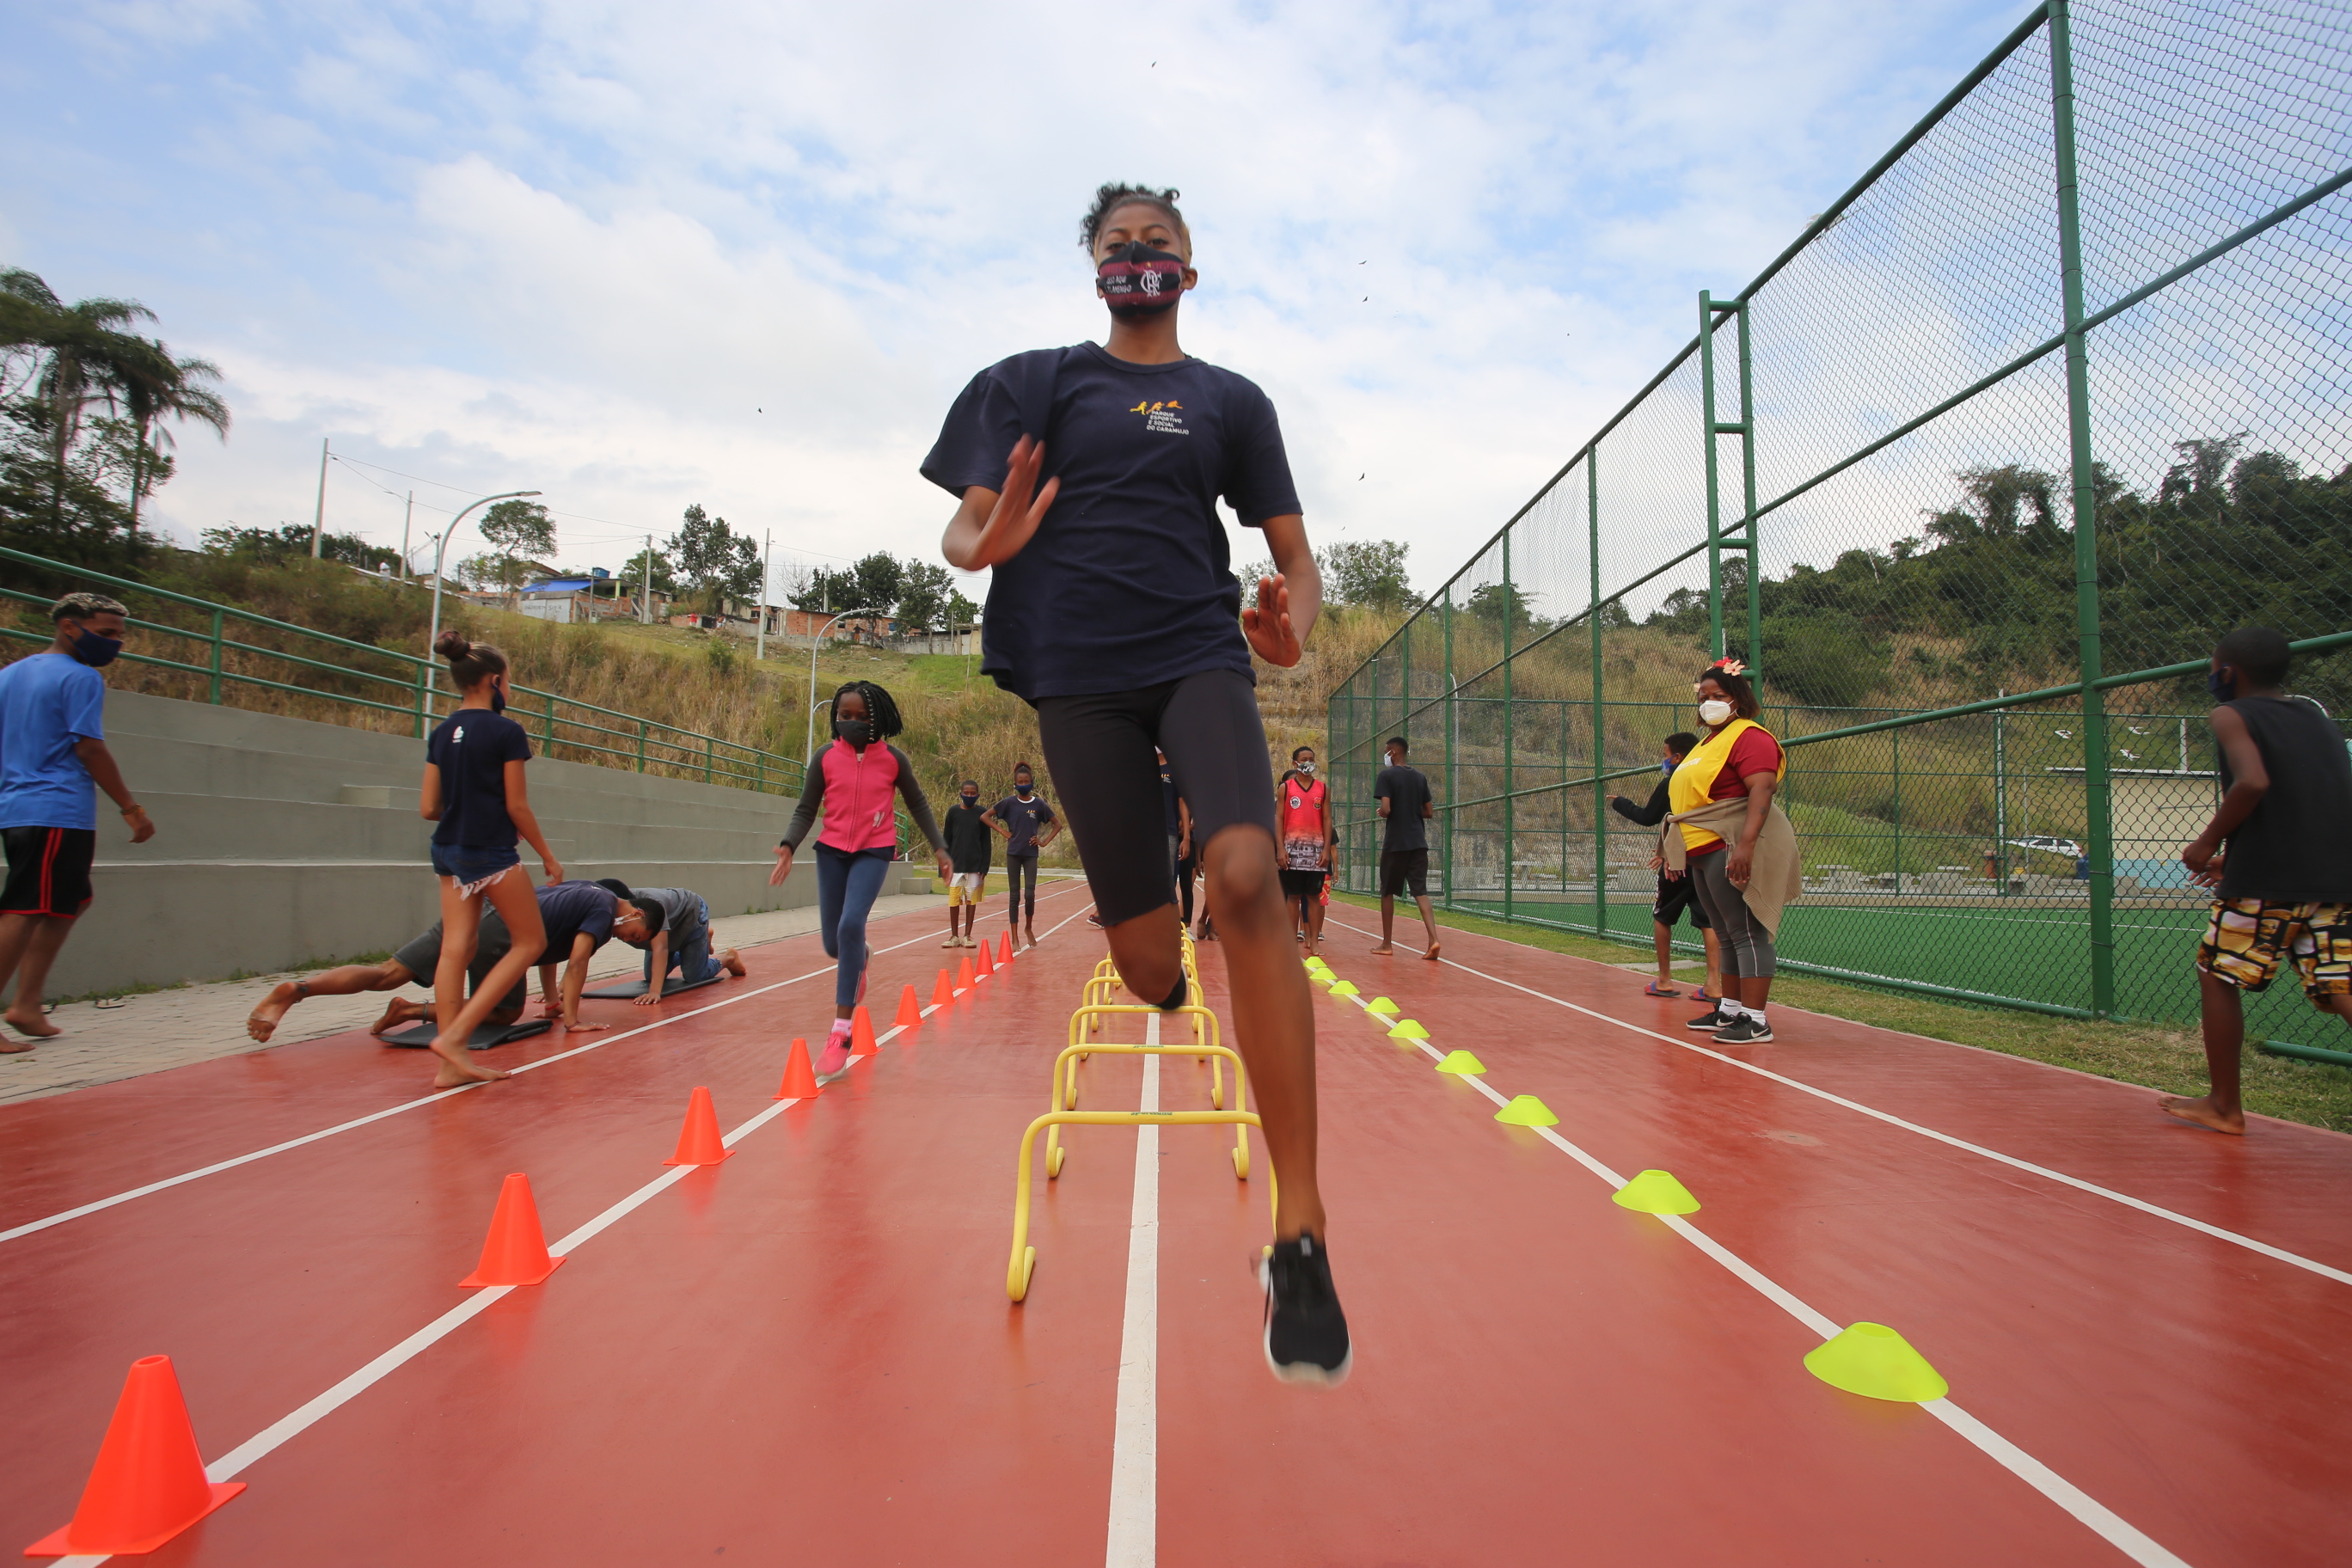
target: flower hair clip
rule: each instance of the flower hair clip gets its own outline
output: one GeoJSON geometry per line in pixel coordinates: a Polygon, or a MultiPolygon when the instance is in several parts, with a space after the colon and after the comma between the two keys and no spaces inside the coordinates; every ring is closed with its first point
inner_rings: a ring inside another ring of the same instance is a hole
{"type": "Polygon", "coordinates": [[[1747,668],[1743,661],[1734,657],[1727,656],[1715,661],[1709,668],[1726,674],[1735,676],[1744,676],[1747,668]]]}

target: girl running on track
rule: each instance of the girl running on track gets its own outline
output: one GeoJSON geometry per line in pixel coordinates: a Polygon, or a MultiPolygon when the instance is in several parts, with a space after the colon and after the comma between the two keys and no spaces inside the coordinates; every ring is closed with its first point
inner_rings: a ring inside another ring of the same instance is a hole
{"type": "Polygon", "coordinates": [[[1175,192],[1105,184],[1080,226],[1099,296],[1110,310],[1109,341],[1017,355],[979,374],[958,398],[921,472],[961,500],[942,542],[947,561],[964,571],[992,568],[982,669],[1031,705],[1118,968],[1131,992],[1173,1009],[1186,998],[1154,746],[1163,746],[1190,811],[1223,946],[1237,1043],[1246,1061],[1279,1189],[1275,1252],[1260,1272],[1268,1297],[1264,1344],[1269,1366],[1284,1380],[1334,1384],[1348,1373],[1352,1352],[1324,1248],[1325,1215],[1317,1184],[1313,1015],[1307,982],[1291,935],[1278,874],[1272,773],[1253,688],[1251,648],[1275,666],[1296,665],[1320,605],[1320,587],[1272,403],[1253,382],[1185,354],[1176,339],[1180,298],[1198,281],[1175,192]],[[1222,493],[1246,527],[1263,530],[1276,571],[1261,578],[1244,612],[1215,501],[1222,493]]]}
{"type": "Polygon", "coordinates": [[[430,1048],[441,1060],[436,1088],[506,1079],[509,1073],[473,1065],[467,1050],[471,1033],[522,979],[545,947],[544,929],[534,890],[527,877],[509,875],[520,868],[519,836],[537,852],[549,885],[563,881],[563,869],[547,846],[526,797],[525,767],[531,752],[523,727],[502,716],[509,678],[502,651],[446,630],[435,641],[435,653],[446,660],[462,705],[431,732],[420,795],[421,816],[438,824],[432,840],[432,863],[441,884],[442,940],[433,982],[438,1033],[430,1048]],[[466,995],[467,971],[476,951],[484,902],[498,910],[510,934],[510,946],[468,999],[466,995]]]}
{"type": "Polygon", "coordinates": [[[825,952],[837,960],[835,1023],[828,1041],[814,1065],[820,1083],[847,1071],[854,1012],[864,993],[868,952],[866,933],[868,915],[898,850],[893,793],[904,797],[909,816],[929,844],[942,881],[953,875],[940,833],[910,762],[898,748],[882,742],[902,731],[903,722],[889,693],[875,682],[857,681],[839,687],[830,706],[833,742],[812,761],[801,799],[776,852],[770,885],[782,885],[793,869],[794,854],[822,808],[824,820],[815,848],[820,897],[820,928],[825,952]]]}

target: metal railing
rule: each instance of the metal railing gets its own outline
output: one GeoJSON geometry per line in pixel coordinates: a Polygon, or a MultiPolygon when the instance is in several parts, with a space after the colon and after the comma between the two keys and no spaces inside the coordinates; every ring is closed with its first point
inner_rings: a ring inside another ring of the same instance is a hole
{"type": "MultiPolygon", "coordinates": [[[[2244,623],[2278,628],[2299,652],[2294,690],[2352,711],[2352,581],[2336,566],[2352,537],[2352,342],[2339,304],[2352,290],[2351,12],[2263,5],[2223,10],[2188,0],[2047,0],[1738,295],[1697,299],[1697,334],[1332,696],[1328,735],[1349,887],[1370,889],[1381,829],[1370,805],[1381,741],[1403,733],[1442,796],[1431,842],[1451,906],[1648,944],[1647,834],[1610,817],[1612,790],[1654,773],[1663,735],[1697,727],[1687,691],[1707,658],[1742,655],[1790,751],[1789,789],[1809,861],[1835,859],[1786,918],[1781,966],[1931,994],[2086,1016],[2193,1017],[2195,910],[2151,847],[2201,829],[2181,759],[2210,746],[2196,700],[2213,643],[2244,623]],[[2079,844],[2081,877],[2063,876],[2011,826],[2021,788],[2049,833],[2079,844]]],[[[2255,1007],[2276,1026],[2295,1005],[2283,985],[2255,1007]]]]}

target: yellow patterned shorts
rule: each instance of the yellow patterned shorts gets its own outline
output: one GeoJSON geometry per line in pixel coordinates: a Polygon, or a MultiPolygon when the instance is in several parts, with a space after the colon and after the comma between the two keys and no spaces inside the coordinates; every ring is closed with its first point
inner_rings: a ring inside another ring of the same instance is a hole
{"type": "Polygon", "coordinates": [[[2210,921],[2199,950],[2197,970],[2250,993],[2264,990],[2284,962],[2292,962],[2309,997],[2352,993],[2352,905],[2334,903],[2292,903],[2246,899],[2213,902],[2210,921]]]}

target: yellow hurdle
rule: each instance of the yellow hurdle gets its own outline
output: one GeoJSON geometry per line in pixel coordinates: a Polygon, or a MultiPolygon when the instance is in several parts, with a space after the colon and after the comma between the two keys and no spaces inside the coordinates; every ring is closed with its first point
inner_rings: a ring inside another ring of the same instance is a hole
{"type": "MultiPolygon", "coordinates": [[[[1124,1014],[1189,1017],[1192,1021],[1192,1045],[1188,1048],[1172,1048],[1161,1054],[1189,1054],[1209,1062],[1213,1069],[1213,1105],[1223,1108],[1223,1076],[1219,1057],[1239,1059],[1222,1048],[1218,1021],[1213,1011],[1202,1004],[1197,985],[1191,990],[1192,1000],[1171,1014],[1153,1006],[1127,1004],[1098,1004],[1083,1006],[1071,1015],[1067,1044],[1075,1051],[1083,1040],[1099,1033],[1104,1017],[1124,1014]]],[[[1145,1047],[1092,1043],[1074,1059],[1066,1049],[1056,1062],[1058,1084],[1062,1060],[1068,1059],[1067,1095],[1056,1103],[1069,1109],[1077,1104],[1076,1065],[1095,1051],[1116,1053],[1143,1051],[1145,1047]]]]}

